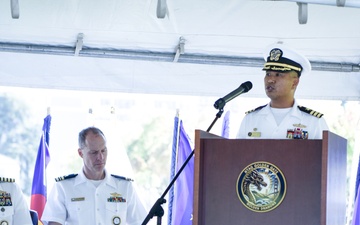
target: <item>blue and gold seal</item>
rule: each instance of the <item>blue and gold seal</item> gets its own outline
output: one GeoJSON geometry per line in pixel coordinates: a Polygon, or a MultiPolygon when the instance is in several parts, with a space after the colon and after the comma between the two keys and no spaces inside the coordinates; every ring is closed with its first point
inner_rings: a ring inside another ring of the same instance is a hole
{"type": "Polygon", "coordinates": [[[236,186],[236,188],[239,199],[246,208],[255,212],[267,212],[273,210],[280,205],[284,198],[286,193],[286,180],[283,174],[279,168],[272,164],[267,162],[259,161],[261,162],[255,162],[245,167],[239,175],[236,186]]]}

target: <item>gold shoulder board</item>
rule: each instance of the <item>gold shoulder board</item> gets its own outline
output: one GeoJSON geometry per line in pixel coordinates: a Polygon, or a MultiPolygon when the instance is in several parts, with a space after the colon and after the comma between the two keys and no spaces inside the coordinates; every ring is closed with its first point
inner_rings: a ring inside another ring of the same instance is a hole
{"type": "Polygon", "coordinates": [[[133,179],[124,177],[122,176],[112,174],[110,175],[116,178],[128,181],[133,181],[133,179]]]}
{"type": "Polygon", "coordinates": [[[245,114],[248,114],[259,110],[265,107],[267,104],[266,105],[260,106],[256,108],[249,111],[245,112],[245,114]]]}
{"type": "Polygon", "coordinates": [[[78,174],[71,174],[69,175],[63,176],[56,178],[55,179],[56,182],[62,181],[68,179],[76,177],[78,174]]]}
{"type": "Polygon", "coordinates": [[[15,182],[15,179],[13,178],[8,178],[0,177],[0,182],[7,182],[11,183],[15,182]]]}
{"type": "Polygon", "coordinates": [[[299,110],[303,112],[307,113],[318,118],[320,118],[324,115],[323,114],[308,108],[303,106],[298,106],[299,110]]]}

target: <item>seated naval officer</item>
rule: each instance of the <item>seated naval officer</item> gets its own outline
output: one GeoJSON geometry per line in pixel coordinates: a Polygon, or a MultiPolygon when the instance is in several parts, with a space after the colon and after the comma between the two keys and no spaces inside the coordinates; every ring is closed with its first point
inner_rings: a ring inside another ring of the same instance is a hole
{"type": "Polygon", "coordinates": [[[20,188],[15,182],[15,179],[10,178],[6,178],[0,177],[0,225],[32,225],[32,222],[28,205],[20,188]]]}
{"type": "Polygon", "coordinates": [[[79,143],[78,154],[83,160],[83,167],[79,174],[74,174],[58,178],[48,198],[42,217],[42,223],[50,225],[121,225],[139,225],[146,218],[147,213],[133,185],[132,180],[122,177],[110,174],[105,168],[108,150],[105,136],[101,130],[95,127],[90,127],[82,130],[79,134],[79,143]]]}

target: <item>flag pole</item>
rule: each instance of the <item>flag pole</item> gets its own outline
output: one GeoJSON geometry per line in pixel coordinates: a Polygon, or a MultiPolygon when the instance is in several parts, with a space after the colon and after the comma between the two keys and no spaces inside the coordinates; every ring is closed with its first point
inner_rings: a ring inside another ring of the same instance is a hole
{"type": "MultiPolygon", "coordinates": [[[[165,203],[166,203],[165,195],[166,195],[186,166],[194,154],[194,148],[174,177],[169,184],[161,196],[154,204],[150,210],[148,214],[144,220],[141,225],[146,225],[155,215],[157,218],[157,225],[161,225],[161,219],[164,214],[164,211],[161,205],[165,203]]],[[[221,107],[216,115],[214,119],[206,131],[207,132],[209,132],[218,119],[222,117],[221,116],[223,112],[223,107],[221,107]]]]}
{"type": "MultiPolygon", "coordinates": [[[[177,130],[176,145],[176,146],[175,150],[177,154],[179,148],[180,132],[180,118],[179,111],[177,108],[176,115],[177,119],[178,117],[177,130]]],[[[177,162],[177,161],[178,160],[174,161],[177,162]]]]}

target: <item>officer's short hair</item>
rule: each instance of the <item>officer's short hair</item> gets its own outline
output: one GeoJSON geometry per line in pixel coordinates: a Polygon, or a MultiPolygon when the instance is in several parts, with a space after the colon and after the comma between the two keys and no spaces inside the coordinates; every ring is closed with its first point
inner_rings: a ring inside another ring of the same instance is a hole
{"type": "Polygon", "coordinates": [[[86,137],[89,132],[93,132],[91,133],[96,134],[102,135],[105,139],[105,135],[104,134],[99,128],[93,126],[91,127],[86,128],[79,132],[78,141],[79,148],[81,149],[85,147],[86,147],[86,142],[85,144],[86,137]]]}

